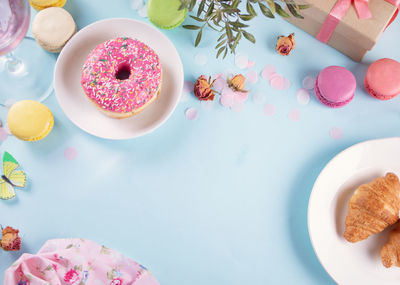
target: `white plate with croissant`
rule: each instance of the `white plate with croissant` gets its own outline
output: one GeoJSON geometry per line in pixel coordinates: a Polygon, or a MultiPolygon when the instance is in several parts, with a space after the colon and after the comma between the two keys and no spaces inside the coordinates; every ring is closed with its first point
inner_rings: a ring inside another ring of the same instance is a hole
{"type": "Polygon", "coordinates": [[[400,207],[400,183],[397,176],[400,176],[400,138],[389,138],[369,141],[354,145],[339,154],[329,162],[320,174],[314,185],[309,201],[308,214],[308,223],[310,238],[315,251],[321,263],[334,280],[340,284],[400,284],[400,239],[400,223],[398,223],[400,207]]]}

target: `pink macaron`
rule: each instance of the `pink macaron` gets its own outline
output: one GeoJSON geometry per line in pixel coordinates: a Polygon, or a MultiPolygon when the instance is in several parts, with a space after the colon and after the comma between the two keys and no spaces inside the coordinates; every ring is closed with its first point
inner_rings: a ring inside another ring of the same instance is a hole
{"type": "Polygon", "coordinates": [[[332,108],[337,108],[342,107],[348,104],[353,98],[355,93],[356,87],[356,80],[354,76],[350,71],[343,67],[337,66],[329,66],[320,72],[316,80],[315,87],[315,94],[318,100],[323,104],[332,108]]]}
{"type": "Polygon", "coordinates": [[[400,63],[394,60],[388,58],[384,58],[376,61],[372,64],[368,68],[364,83],[367,91],[371,96],[381,100],[388,100],[393,98],[400,94],[400,63]]]}

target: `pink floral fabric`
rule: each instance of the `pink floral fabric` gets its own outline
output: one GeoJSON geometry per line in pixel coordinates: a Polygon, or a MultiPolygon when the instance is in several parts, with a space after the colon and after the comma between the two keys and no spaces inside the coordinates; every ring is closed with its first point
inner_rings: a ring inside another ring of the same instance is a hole
{"type": "Polygon", "coordinates": [[[126,257],[120,253],[91,241],[82,239],[54,239],[46,242],[36,255],[28,254],[23,254],[11,267],[6,270],[4,284],[7,285],[159,285],[159,283],[147,269],[134,261],[126,257]]]}

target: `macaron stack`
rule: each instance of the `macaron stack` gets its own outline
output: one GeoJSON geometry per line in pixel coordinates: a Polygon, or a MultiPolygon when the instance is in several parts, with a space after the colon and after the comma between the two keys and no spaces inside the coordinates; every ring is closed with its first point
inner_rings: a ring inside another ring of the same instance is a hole
{"type": "Polygon", "coordinates": [[[30,5],[35,9],[39,11],[40,10],[51,7],[62,7],[65,5],[66,1],[67,0],[29,0],[30,5]]]}

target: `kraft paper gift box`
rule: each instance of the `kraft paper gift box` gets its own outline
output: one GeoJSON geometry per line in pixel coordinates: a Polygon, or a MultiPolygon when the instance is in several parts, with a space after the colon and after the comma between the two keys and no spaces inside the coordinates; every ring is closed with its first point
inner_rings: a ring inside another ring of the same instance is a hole
{"type": "MultiPolygon", "coordinates": [[[[327,44],[331,46],[356,61],[361,61],[367,52],[372,49],[396,12],[398,7],[384,0],[370,0],[368,4],[372,17],[368,19],[360,19],[353,4],[350,7],[335,29],[327,44]]],[[[312,35],[317,36],[320,31],[323,24],[330,14],[333,7],[337,4],[337,0],[302,0],[302,4],[308,4],[309,8],[301,11],[305,19],[301,19],[293,17],[285,18],[286,20],[312,35]]]]}

